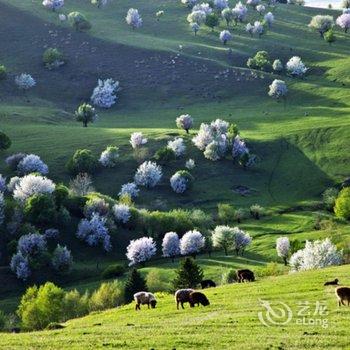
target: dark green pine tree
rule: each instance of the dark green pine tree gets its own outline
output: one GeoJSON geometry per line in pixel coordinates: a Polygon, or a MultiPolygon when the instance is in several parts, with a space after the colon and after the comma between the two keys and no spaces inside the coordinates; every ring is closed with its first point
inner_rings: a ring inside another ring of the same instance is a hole
{"type": "Polygon", "coordinates": [[[179,269],[176,272],[176,276],[173,282],[175,289],[186,288],[195,288],[203,279],[203,271],[201,267],[191,258],[186,258],[185,260],[181,261],[179,269]]]}
{"type": "Polygon", "coordinates": [[[127,281],[126,279],[124,294],[125,298],[125,302],[128,303],[132,301],[133,299],[133,295],[138,292],[143,291],[148,291],[146,281],[141,275],[138,271],[138,270],[134,268],[129,275],[127,281]]]}

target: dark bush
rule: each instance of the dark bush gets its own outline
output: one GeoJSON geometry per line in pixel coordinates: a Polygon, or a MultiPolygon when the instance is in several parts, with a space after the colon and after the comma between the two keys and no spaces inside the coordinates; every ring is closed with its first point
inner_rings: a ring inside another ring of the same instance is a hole
{"type": "Polygon", "coordinates": [[[1,132],[0,133],[0,150],[4,150],[8,149],[11,145],[11,140],[5,133],[1,132]]]}
{"type": "Polygon", "coordinates": [[[44,52],[43,57],[43,62],[47,68],[51,69],[54,68],[58,67],[64,64],[64,60],[63,55],[58,49],[54,48],[49,48],[44,52]]]}
{"type": "Polygon", "coordinates": [[[128,278],[125,283],[125,287],[124,294],[125,302],[128,303],[132,301],[133,299],[133,295],[137,292],[144,291],[148,291],[147,284],[146,286],[146,281],[138,271],[137,269],[133,269],[128,277],[128,278]]]}
{"type": "Polygon", "coordinates": [[[85,173],[92,174],[97,171],[98,166],[98,162],[97,158],[93,155],[91,151],[87,149],[78,149],[73,156],[68,162],[66,166],[68,170],[71,174],[76,175],[80,173],[85,173]]]}
{"type": "Polygon", "coordinates": [[[55,188],[54,194],[55,202],[57,206],[58,207],[62,206],[65,202],[69,196],[69,190],[65,185],[61,184],[57,184],[55,188]]]}
{"type": "Polygon", "coordinates": [[[7,73],[6,67],[4,65],[0,65],[0,80],[2,80],[6,79],[7,73]]]}
{"type": "Polygon", "coordinates": [[[70,195],[69,197],[65,199],[64,204],[64,205],[71,214],[78,217],[82,217],[84,214],[84,208],[87,201],[87,198],[80,196],[70,195]]]}
{"type": "Polygon", "coordinates": [[[31,223],[41,225],[46,225],[51,223],[56,222],[57,214],[56,207],[52,196],[44,194],[36,194],[29,198],[26,202],[24,208],[24,213],[27,220],[31,223]]]}
{"type": "Polygon", "coordinates": [[[74,12],[69,13],[68,18],[71,23],[73,27],[76,31],[85,31],[91,29],[91,25],[90,23],[82,13],[76,11],[74,12]]]}
{"type": "Polygon", "coordinates": [[[101,277],[104,279],[108,279],[117,277],[121,277],[126,271],[125,267],[123,265],[113,264],[115,265],[110,265],[102,272],[101,277]]]}
{"type": "Polygon", "coordinates": [[[176,159],[176,157],[175,152],[171,149],[167,147],[163,147],[163,148],[158,149],[155,154],[154,157],[157,161],[164,162],[168,162],[176,159]]]}

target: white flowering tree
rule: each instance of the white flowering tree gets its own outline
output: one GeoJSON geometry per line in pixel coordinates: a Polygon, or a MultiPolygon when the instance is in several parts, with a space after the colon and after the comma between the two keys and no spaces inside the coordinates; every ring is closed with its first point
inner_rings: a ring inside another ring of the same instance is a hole
{"type": "Polygon", "coordinates": [[[350,13],[343,13],[343,14],[339,16],[336,20],[336,24],[341,28],[343,29],[346,34],[347,32],[350,27],[350,13]]]}
{"type": "Polygon", "coordinates": [[[232,10],[235,22],[243,22],[245,19],[247,15],[248,11],[247,7],[244,5],[243,5],[241,1],[239,1],[232,10]]]}
{"type": "Polygon", "coordinates": [[[17,278],[22,280],[25,281],[31,276],[32,272],[29,264],[29,260],[28,257],[23,256],[19,251],[18,253],[14,254],[11,259],[10,266],[11,270],[15,273],[17,278]]]}
{"type": "Polygon", "coordinates": [[[109,252],[112,248],[112,244],[111,244],[109,232],[106,224],[107,220],[106,217],[101,216],[95,212],[90,219],[83,219],[80,221],[76,235],[78,238],[84,241],[90,246],[96,246],[101,243],[105,251],[109,252]]]}
{"type": "Polygon", "coordinates": [[[91,98],[92,103],[96,106],[107,109],[112,107],[116,103],[117,97],[117,93],[120,89],[118,81],[114,81],[114,80],[110,78],[105,80],[98,79],[98,85],[94,89],[91,98]]]}
{"type": "Polygon", "coordinates": [[[49,179],[45,177],[31,174],[30,174],[21,178],[19,182],[17,183],[13,192],[13,198],[19,201],[23,202],[30,197],[36,194],[52,194],[55,189],[55,184],[49,179]]]}
{"type": "Polygon", "coordinates": [[[213,11],[213,10],[209,3],[200,3],[202,4],[197,4],[193,7],[192,12],[201,11],[202,11],[207,15],[211,14],[213,11]]]}
{"type": "Polygon", "coordinates": [[[147,143],[148,139],[144,137],[142,132],[133,132],[130,137],[130,141],[129,141],[133,149],[135,149],[139,148],[147,143]]]}
{"type": "Polygon", "coordinates": [[[130,182],[130,183],[123,184],[119,193],[119,196],[128,196],[132,199],[136,198],[139,194],[139,190],[137,186],[134,182],[130,182]]]}
{"type": "Polygon", "coordinates": [[[192,175],[186,170],[180,170],[182,171],[177,171],[170,179],[170,184],[172,188],[175,193],[181,194],[185,192],[192,187],[193,182],[194,180],[192,175]]]}
{"type": "Polygon", "coordinates": [[[299,250],[290,257],[289,263],[291,267],[291,272],[324,268],[329,266],[336,265],[340,265],[342,262],[342,251],[338,251],[335,245],[331,242],[329,238],[324,239],[326,240],[317,240],[313,242],[307,241],[304,249],[299,250]]]}
{"type": "Polygon", "coordinates": [[[280,59],[276,59],[276,61],[275,59],[272,65],[272,67],[275,72],[279,72],[283,71],[284,67],[280,59]]]}
{"type": "Polygon", "coordinates": [[[108,146],[101,154],[99,161],[100,162],[102,166],[112,168],[116,166],[119,160],[119,151],[118,147],[114,146],[108,146]]]}
{"type": "Polygon", "coordinates": [[[264,19],[267,24],[269,28],[271,28],[273,23],[275,19],[273,13],[271,12],[269,12],[264,15],[264,19]]]}
{"type": "Polygon", "coordinates": [[[247,2],[247,6],[248,5],[254,8],[256,8],[256,6],[258,6],[261,2],[261,0],[247,0],[246,4],[247,2]]]}
{"type": "Polygon", "coordinates": [[[5,192],[7,188],[6,183],[6,178],[1,175],[3,174],[0,174],[0,192],[5,192]]]}
{"type": "Polygon", "coordinates": [[[0,226],[4,223],[5,215],[5,200],[4,195],[1,191],[0,194],[0,226]]]}
{"type": "Polygon", "coordinates": [[[176,232],[167,232],[164,236],[162,243],[162,249],[163,257],[170,257],[174,263],[174,258],[179,255],[180,255],[180,240],[176,232]]]}
{"type": "Polygon", "coordinates": [[[241,139],[239,135],[236,135],[234,139],[233,138],[232,152],[232,156],[234,160],[238,160],[239,159],[246,154],[249,154],[249,150],[247,146],[246,145],[245,141],[241,139]]]}
{"type": "Polygon", "coordinates": [[[194,160],[190,158],[190,159],[187,160],[185,164],[185,167],[189,170],[190,170],[194,169],[196,165],[194,160]]]}
{"type": "Polygon", "coordinates": [[[224,45],[226,45],[228,41],[232,39],[232,35],[229,30],[225,30],[221,31],[219,36],[221,41],[224,45]]]}
{"type": "Polygon", "coordinates": [[[186,151],[186,146],[183,139],[178,137],[173,140],[168,141],[167,146],[167,148],[171,149],[174,153],[176,157],[179,157],[184,155],[186,151]]]}
{"type": "Polygon", "coordinates": [[[227,7],[228,8],[223,9],[221,13],[221,16],[226,22],[227,27],[228,29],[231,23],[234,19],[234,15],[233,10],[227,7]]]}
{"type": "Polygon", "coordinates": [[[43,162],[39,156],[33,154],[29,154],[24,157],[18,164],[17,169],[19,173],[19,174],[23,175],[31,173],[39,173],[43,175],[49,174],[48,173],[48,166],[43,162]]]}
{"type": "Polygon", "coordinates": [[[260,4],[256,6],[256,10],[261,16],[265,11],[266,9],[264,5],[260,4]]]}
{"type": "Polygon", "coordinates": [[[126,23],[131,26],[133,30],[141,27],[143,23],[143,22],[138,10],[133,8],[130,8],[127,13],[126,19],[126,23]]]}
{"type": "Polygon", "coordinates": [[[42,3],[44,7],[53,11],[55,11],[63,7],[64,5],[64,0],[44,0],[42,3]]]}
{"type": "Polygon", "coordinates": [[[249,234],[242,230],[237,227],[236,227],[232,230],[234,230],[234,234],[233,247],[235,251],[237,256],[240,254],[243,256],[245,250],[247,246],[249,246],[251,244],[252,240],[251,236],[249,234]]]}
{"type": "Polygon", "coordinates": [[[162,171],[161,167],[154,162],[148,161],[146,161],[139,166],[135,174],[134,180],[137,185],[146,187],[151,188],[155,187],[160,181],[162,177],[162,171]]]}
{"type": "Polygon", "coordinates": [[[300,57],[296,56],[292,56],[294,57],[290,58],[286,65],[286,69],[289,74],[293,76],[297,76],[300,77],[304,75],[307,71],[308,69],[302,61],[300,57]]]}
{"type": "Polygon", "coordinates": [[[195,23],[200,26],[200,25],[204,23],[206,19],[206,14],[205,12],[201,10],[197,10],[190,13],[187,17],[187,21],[191,24],[195,23]]]}
{"type": "Polygon", "coordinates": [[[252,37],[253,35],[254,27],[255,26],[250,23],[247,23],[245,28],[246,32],[250,34],[252,37]]]}
{"type": "Polygon", "coordinates": [[[130,208],[128,205],[122,204],[115,204],[112,209],[113,214],[114,218],[117,223],[123,223],[123,224],[127,223],[130,219],[131,215],[130,208]]]}
{"type": "Polygon", "coordinates": [[[66,246],[62,246],[58,244],[55,249],[52,256],[51,263],[54,270],[61,274],[69,272],[71,270],[73,263],[73,258],[71,252],[66,246]]]}
{"type": "Polygon", "coordinates": [[[130,262],[129,264],[130,266],[138,264],[144,265],[146,261],[150,260],[156,253],[156,244],[153,239],[154,238],[148,237],[143,237],[135,240],[131,240],[127,248],[127,252],[126,254],[127,258],[130,262]]]}
{"type": "Polygon", "coordinates": [[[212,238],[213,244],[214,247],[223,249],[225,253],[225,255],[228,255],[228,250],[233,247],[235,232],[234,228],[227,226],[216,226],[212,234],[212,238]]]}
{"type": "Polygon", "coordinates": [[[334,20],[332,16],[326,15],[315,15],[311,20],[308,26],[310,28],[317,30],[320,34],[322,38],[326,32],[332,28],[333,28],[334,24],[334,20]]]}
{"type": "Polygon", "coordinates": [[[259,38],[265,33],[265,29],[262,22],[258,21],[255,21],[254,23],[253,32],[254,34],[258,34],[259,38]]]}
{"type": "Polygon", "coordinates": [[[179,129],[182,129],[186,131],[186,133],[189,133],[189,131],[193,126],[193,119],[189,114],[186,114],[182,115],[177,118],[176,119],[176,124],[179,129]]]}
{"type": "Polygon", "coordinates": [[[200,25],[195,22],[191,23],[190,22],[190,27],[193,32],[194,32],[194,33],[196,37],[198,30],[199,32],[200,26],[200,25]]]}
{"type": "Polygon", "coordinates": [[[269,90],[268,95],[278,100],[282,98],[285,99],[288,93],[288,89],[286,84],[285,82],[281,80],[275,79],[269,87],[269,90]]]}
{"type": "Polygon", "coordinates": [[[205,244],[205,238],[200,232],[196,230],[191,230],[193,231],[189,231],[184,234],[180,241],[180,249],[181,255],[191,255],[195,258],[198,253],[202,250],[205,244]]]}
{"type": "Polygon", "coordinates": [[[228,0],[214,0],[214,8],[218,10],[218,11],[222,11],[223,9],[228,8],[229,4],[228,5],[228,0]]]}
{"type": "Polygon", "coordinates": [[[290,251],[290,242],[288,238],[289,237],[278,237],[276,241],[276,247],[277,255],[281,258],[283,259],[285,266],[287,266],[287,261],[290,251]]]}
{"type": "Polygon", "coordinates": [[[23,73],[18,76],[15,77],[15,82],[18,87],[22,90],[28,90],[36,85],[36,81],[35,80],[31,75],[26,73],[23,73]]]}

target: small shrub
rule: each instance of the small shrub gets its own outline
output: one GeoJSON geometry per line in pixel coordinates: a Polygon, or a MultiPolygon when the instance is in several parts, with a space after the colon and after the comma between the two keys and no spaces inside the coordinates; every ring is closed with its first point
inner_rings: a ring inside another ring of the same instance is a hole
{"type": "Polygon", "coordinates": [[[164,275],[158,270],[151,270],[147,275],[147,285],[150,292],[170,292],[171,290],[171,286],[164,275]]]}
{"type": "Polygon", "coordinates": [[[35,194],[26,200],[24,208],[24,214],[27,220],[32,224],[45,225],[55,222],[57,213],[55,204],[52,196],[45,194],[35,194]]]}
{"type": "Polygon", "coordinates": [[[270,262],[266,264],[266,265],[263,269],[259,270],[258,269],[257,275],[261,277],[272,276],[278,276],[287,273],[287,269],[285,268],[281,265],[275,262],[270,262]]]}
{"type": "Polygon", "coordinates": [[[350,187],[344,187],[340,192],[335,202],[334,211],[337,217],[342,218],[349,220],[350,218],[350,187]]]}
{"type": "Polygon", "coordinates": [[[335,188],[328,188],[322,193],[322,197],[323,203],[326,209],[330,211],[333,211],[334,206],[338,195],[339,194],[339,190],[335,188]]]}
{"type": "Polygon", "coordinates": [[[110,265],[106,268],[104,270],[101,275],[101,276],[103,279],[107,279],[119,277],[123,276],[126,271],[125,267],[123,265],[113,264],[115,265],[110,265]]]}
{"type": "Polygon", "coordinates": [[[4,312],[0,310],[0,331],[3,331],[5,327],[6,323],[6,316],[4,312]]]}
{"type": "Polygon", "coordinates": [[[254,57],[248,59],[247,64],[248,67],[254,69],[266,70],[270,68],[271,68],[271,64],[268,53],[265,51],[258,51],[254,57]]]}
{"type": "Polygon", "coordinates": [[[122,305],[124,301],[123,292],[123,285],[117,281],[113,281],[115,282],[102,283],[98,290],[97,290],[91,295],[89,305],[91,311],[99,311],[108,309],[116,307],[122,305]]]}
{"type": "Polygon", "coordinates": [[[0,150],[5,150],[9,148],[10,148],[11,144],[11,139],[5,134],[6,133],[0,132],[0,150]]]}
{"type": "Polygon", "coordinates": [[[0,80],[2,80],[6,79],[7,73],[6,67],[4,65],[0,65],[0,80]]]}
{"type": "Polygon", "coordinates": [[[72,174],[76,175],[80,173],[86,173],[91,174],[95,173],[98,167],[98,162],[97,158],[93,155],[91,151],[87,149],[78,149],[73,156],[68,162],[66,166],[69,172],[72,174]]]}
{"type": "Polygon", "coordinates": [[[82,295],[75,289],[65,293],[65,295],[63,301],[63,310],[64,320],[66,320],[74,318],[81,317],[89,313],[89,295],[86,293],[82,295]]]}
{"type": "Polygon", "coordinates": [[[176,157],[175,152],[171,149],[167,147],[163,147],[159,149],[158,149],[155,154],[154,157],[156,160],[164,162],[168,162],[176,159],[176,157]]]}
{"type": "Polygon", "coordinates": [[[57,68],[65,64],[64,60],[63,55],[58,49],[54,48],[49,48],[44,52],[43,57],[43,62],[46,68],[47,67],[49,69],[57,68]]]}
{"type": "Polygon", "coordinates": [[[233,283],[237,281],[236,272],[235,270],[231,269],[229,270],[228,270],[222,274],[222,284],[229,284],[233,283]]]}
{"type": "Polygon", "coordinates": [[[221,223],[226,224],[232,223],[235,219],[235,209],[232,205],[223,203],[219,203],[221,204],[218,204],[218,217],[221,223]]]}
{"type": "Polygon", "coordinates": [[[90,29],[91,29],[91,23],[87,20],[85,16],[79,12],[76,11],[74,12],[69,13],[68,18],[68,19],[71,23],[71,24],[76,31],[86,31],[90,29]]]}

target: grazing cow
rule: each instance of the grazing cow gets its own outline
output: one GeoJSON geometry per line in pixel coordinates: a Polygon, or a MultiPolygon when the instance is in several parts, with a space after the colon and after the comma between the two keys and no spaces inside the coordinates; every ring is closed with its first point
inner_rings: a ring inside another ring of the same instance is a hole
{"type": "Polygon", "coordinates": [[[157,303],[155,296],[151,293],[147,292],[139,292],[134,294],[134,299],[136,303],[135,310],[141,310],[140,305],[148,305],[148,308],[155,308],[157,303]]]}
{"type": "Polygon", "coordinates": [[[209,279],[201,281],[201,284],[200,282],[202,289],[213,287],[216,287],[216,283],[213,281],[209,279]]]}
{"type": "Polygon", "coordinates": [[[196,305],[200,305],[206,306],[210,305],[210,303],[206,296],[203,293],[195,291],[189,294],[189,302],[191,307],[193,307],[196,305]]]}
{"type": "Polygon", "coordinates": [[[329,281],[324,283],[324,286],[334,285],[338,285],[339,280],[337,278],[332,281],[329,281]]]}
{"type": "Polygon", "coordinates": [[[335,293],[337,297],[339,307],[342,305],[346,306],[345,305],[344,301],[347,301],[347,305],[350,306],[350,288],[348,287],[338,287],[335,289],[335,293]]]}
{"type": "Polygon", "coordinates": [[[253,272],[251,270],[247,269],[236,270],[237,281],[240,283],[246,281],[251,282],[255,281],[255,277],[253,272]]]}
{"type": "MultiPolygon", "coordinates": [[[[179,289],[181,290],[177,290],[175,294],[175,300],[177,304],[177,309],[179,309],[179,305],[180,303],[183,310],[184,308],[183,304],[187,302],[190,303],[189,295],[193,292],[195,291],[192,289],[179,289]]],[[[191,308],[192,307],[194,306],[190,304],[191,308]]]]}

